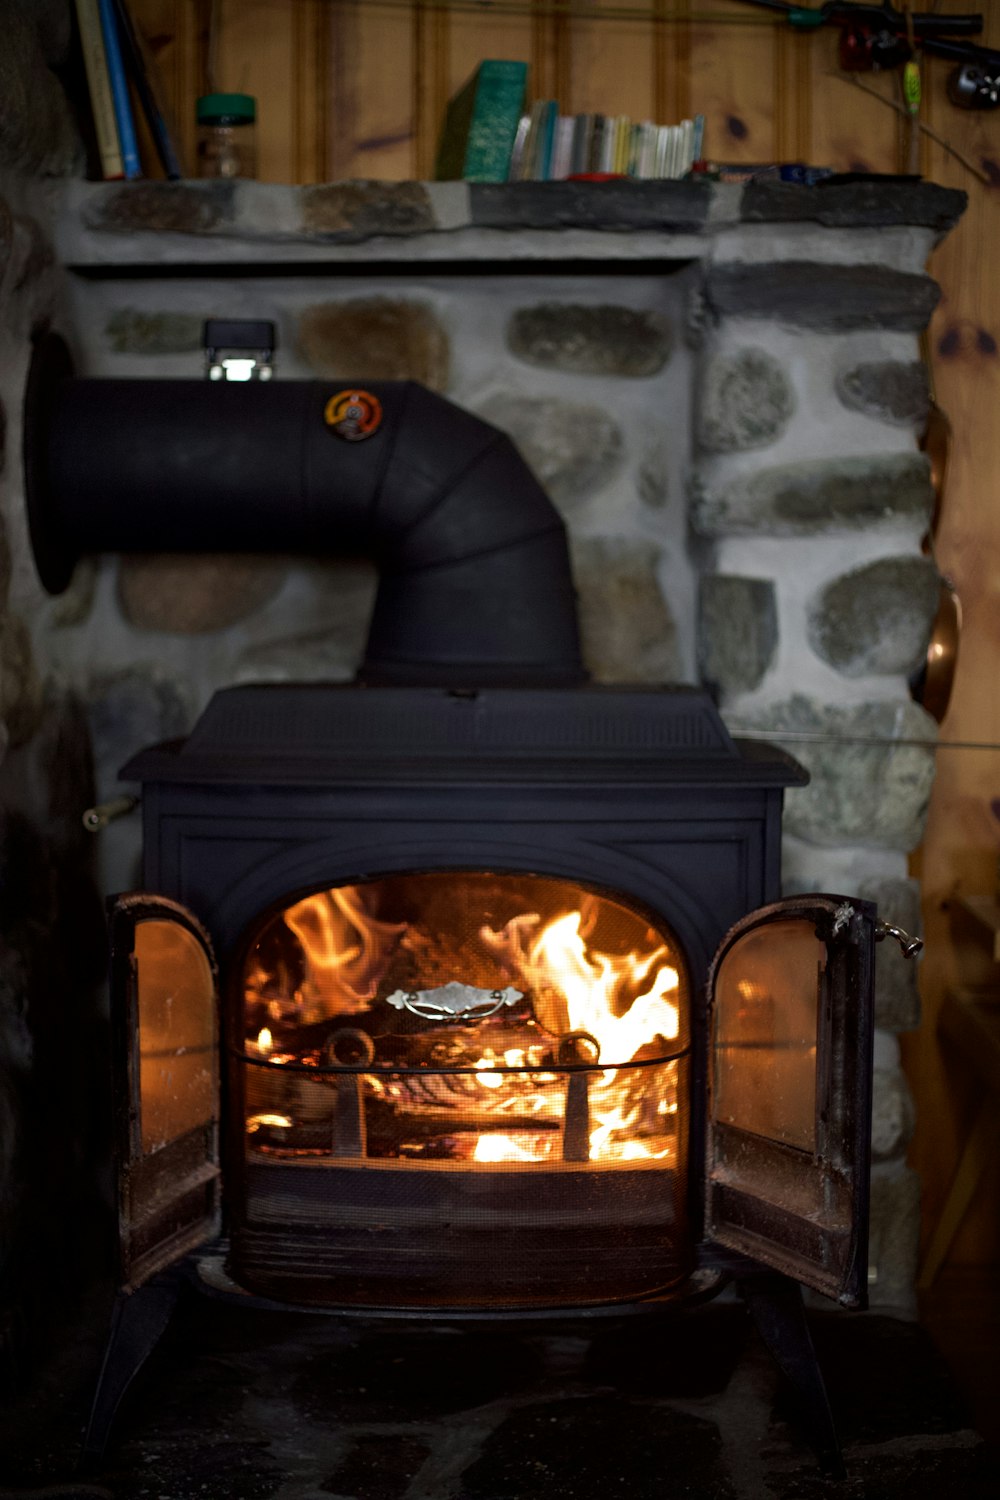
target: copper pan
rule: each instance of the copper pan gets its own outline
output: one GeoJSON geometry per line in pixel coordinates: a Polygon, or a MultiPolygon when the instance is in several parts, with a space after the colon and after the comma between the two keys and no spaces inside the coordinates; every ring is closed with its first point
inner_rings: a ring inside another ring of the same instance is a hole
{"type": "MultiPolygon", "coordinates": [[[[940,723],[944,719],[950,699],[956,669],[961,625],[961,604],[951,581],[942,575],[937,613],[932,626],[925,659],[910,681],[911,697],[940,723]]],[[[932,394],[920,446],[929,459],[934,500],[928,531],[923,540],[922,551],[933,560],[935,540],[942,516],[952,441],[952,428],[947,416],[933,398],[933,374],[925,353],[932,394]]]]}

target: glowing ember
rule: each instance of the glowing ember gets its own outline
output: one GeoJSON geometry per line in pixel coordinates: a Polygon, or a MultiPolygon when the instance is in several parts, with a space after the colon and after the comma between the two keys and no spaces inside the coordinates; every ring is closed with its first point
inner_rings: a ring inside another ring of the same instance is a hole
{"type": "Polygon", "coordinates": [[[473,1160],[483,1163],[492,1163],[516,1161],[533,1161],[538,1159],[530,1150],[526,1150],[511,1136],[498,1133],[479,1135],[473,1155],[473,1160]]]}
{"type": "Polygon", "coordinates": [[[272,1034],[269,1028],[263,1026],[257,1035],[256,1045],[258,1052],[262,1055],[266,1055],[272,1052],[273,1046],[273,1039],[272,1034]]]}

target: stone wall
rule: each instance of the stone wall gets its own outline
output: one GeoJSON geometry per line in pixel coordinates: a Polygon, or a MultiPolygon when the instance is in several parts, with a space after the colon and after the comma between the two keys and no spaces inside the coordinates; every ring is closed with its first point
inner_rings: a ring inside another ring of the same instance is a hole
{"type": "MultiPolygon", "coordinates": [[[[921,269],[935,239],[960,210],[959,196],[932,189],[731,190],[663,184],[468,190],[463,184],[336,185],[320,189],[149,185],[73,190],[59,224],[58,250],[71,267],[59,318],[83,375],[200,377],[200,323],[205,316],[272,318],[279,332],[278,377],[418,378],[509,430],[563,512],[571,532],[587,660],[598,681],[710,681],[732,726],[781,740],[811,768],[812,786],[787,798],[786,886],[860,892],[909,929],[918,926],[916,885],[907,878],[907,852],[919,841],[932,775],[934,723],[909,701],[906,679],[924,654],[938,583],[919,548],[932,500],[926,464],[915,442],[927,401],[916,341],[938,294],[921,269]]],[[[242,556],[235,536],[233,556],[112,558],[82,562],[67,595],[46,601],[24,564],[13,595],[47,679],[86,703],[101,798],[118,792],[117,767],[144,744],[183,733],[216,687],[239,680],[347,679],[359,658],[373,581],[364,564],[242,556]]],[[[885,946],[879,951],[872,1290],[877,1303],[904,1308],[912,1298],[918,1184],[903,1164],[913,1113],[899,1064],[896,1033],[918,1022],[916,972],[885,946]]],[[[138,822],[116,822],[100,840],[104,885],[122,889],[136,878],[138,822]]]]}
{"type": "Polygon", "coordinates": [[[78,1285],[80,1271],[93,1265],[94,1231],[102,1216],[96,1189],[97,1161],[106,1157],[93,1077],[104,1076],[105,1053],[98,995],[104,961],[100,903],[79,810],[93,795],[90,742],[81,696],[72,683],[54,672],[32,606],[39,593],[27,544],[21,474],[20,412],[33,332],[51,322],[60,296],[61,277],[52,242],[62,175],[79,168],[80,152],[75,127],[52,67],[64,61],[69,38],[69,5],[0,0],[0,670],[0,1367],[9,1372],[20,1334],[45,1324],[39,1310],[66,1312],[60,1294],[78,1285]]]}

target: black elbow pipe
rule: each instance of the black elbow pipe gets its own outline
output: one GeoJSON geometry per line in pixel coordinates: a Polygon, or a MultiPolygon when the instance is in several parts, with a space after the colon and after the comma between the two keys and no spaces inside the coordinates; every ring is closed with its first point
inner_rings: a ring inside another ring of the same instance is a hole
{"type": "Polygon", "coordinates": [[[561,518],[507,436],[414,382],[374,383],[365,388],[380,406],[381,420],[367,438],[350,440],[332,422],[330,403],[345,383],[76,379],[63,341],[49,334],[37,346],[25,403],[25,465],[32,544],[41,581],[51,594],[65,590],[78,557],[94,552],[288,552],[371,555],[381,571],[361,680],[455,686],[570,685],[584,680],[566,535],[561,518]]]}

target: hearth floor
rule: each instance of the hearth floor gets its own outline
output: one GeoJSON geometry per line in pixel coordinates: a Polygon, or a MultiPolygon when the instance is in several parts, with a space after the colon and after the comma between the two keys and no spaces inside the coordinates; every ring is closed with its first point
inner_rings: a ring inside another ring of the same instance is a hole
{"type": "Polygon", "coordinates": [[[78,1500],[460,1500],[758,1500],[940,1500],[1000,1495],[1000,1465],[996,1452],[969,1430],[965,1411],[945,1367],[918,1326],[877,1315],[814,1314],[813,1328],[844,1443],[850,1478],[841,1484],[822,1478],[792,1419],[790,1397],[737,1302],[719,1301],[661,1322],[647,1318],[616,1327],[578,1326],[554,1334],[494,1327],[472,1331],[347,1326],[325,1319],[239,1308],[191,1295],[133,1389],[104,1462],[82,1479],[74,1469],[100,1341],[81,1335],[0,1420],[0,1496],[78,1500]]]}

